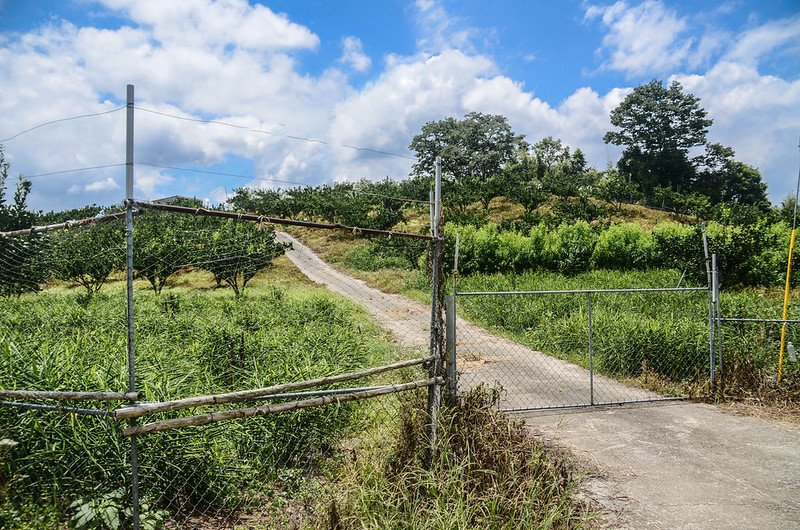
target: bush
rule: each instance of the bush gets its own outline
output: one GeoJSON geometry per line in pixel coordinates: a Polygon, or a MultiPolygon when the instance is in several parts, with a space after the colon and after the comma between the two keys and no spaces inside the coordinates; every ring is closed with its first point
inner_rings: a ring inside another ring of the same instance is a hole
{"type": "Polygon", "coordinates": [[[701,235],[698,227],[671,222],[657,225],[652,231],[652,235],[654,246],[654,265],[663,268],[672,268],[682,271],[689,271],[694,279],[698,280],[705,277],[704,261],[701,235]]]}
{"type": "Polygon", "coordinates": [[[587,222],[579,221],[574,224],[562,224],[555,232],[551,232],[548,239],[547,252],[547,260],[551,268],[563,273],[575,273],[589,270],[592,254],[597,241],[597,237],[587,222]]]}
{"type": "Polygon", "coordinates": [[[640,225],[631,223],[625,223],[617,225],[613,225],[600,234],[591,259],[592,267],[625,270],[645,268],[651,265],[654,256],[655,246],[652,235],[646,232],[640,225]]]}
{"type": "Polygon", "coordinates": [[[354,269],[364,271],[375,271],[384,268],[390,268],[407,269],[412,267],[407,259],[399,256],[386,256],[379,253],[374,244],[370,245],[359,247],[351,251],[345,256],[344,261],[345,265],[354,269]]]}

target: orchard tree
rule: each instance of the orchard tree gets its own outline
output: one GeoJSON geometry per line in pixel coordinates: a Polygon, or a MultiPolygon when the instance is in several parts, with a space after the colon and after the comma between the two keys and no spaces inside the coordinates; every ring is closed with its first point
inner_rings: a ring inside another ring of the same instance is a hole
{"type": "Polygon", "coordinates": [[[58,232],[49,237],[49,253],[48,262],[53,275],[58,279],[75,282],[87,289],[87,295],[91,296],[101,288],[113,271],[124,267],[125,243],[124,227],[121,220],[112,220],[58,232]]]}
{"type": "Polygon", "coordinates": [[[688,156],[689,149],[705,144],[708,128],[714,123],[707,116],[707,112],[701,107],[699,98],[691,94],[684,93],[681,84],[674,80],[667,88],[660,80],[655,80],[634,89],[610,115],[612,125],[618,130],[606,132],[604,142],[626,147],[618,164],[619,170],[637,184],[649,199],[657,186],[669,187],[680,193],[691,192],[696,174],[695,168],[688,156]]]}
{"type": "Polygon", "coordinates": [[[275,230],[271,227],[261,226],[247,222],[209,218],[208,231],[196,242],[195,265],[212,273],[214,277],[230,286],[234,291],[237,297],[241,295],[247,284],[259,271],[272,265],[273,259],[283,254],[290,245],[276,242],[275,230]]]}
{"type": "Polygon", "coordinates": [[[585,157],[580,149],[571,152],[570,147],[562,143],[560,139],[555,139],[551,137],[546,137],[532,146],[531,154],[535,164],[536,177],[544,191],[561,197],[580,196],[591,184],[590,174],[587,169],[585,157]]]}
{"type": "MultiPolygon", "coordinates": [[[[19,296],[27,292],[36,292],[47,277],[47,270],[43,258],[43,236],[31,235],[12,238],[0,238],[0,254],[5,258],[0,261],[0,296],[19,296]]],[[[12,200],[9,204],[6,199],[6,185],[10,170],[10,163],[5,160],[2,145],[0,145],[0,231],[7,231],[29,227],[34,224],[35,214],[27,209],[27,198],[31,190],[31,182],[20,175],[12,200]]]]}
{"type": "Polygon", "coordinates": [[[515,133],[504,116],[471,112],[461,120],[450,118],[426,123],[419,134],[414,136],[409,147],[416,152],[418,161],[412,168],[413,175],[433,175],[436,156],[442,156],[442,177],[447,189],[446,200],[462,211],[477,198],[487,210],[491,200],[503,191],[504,168],[515,161],[520,149],[528,147],[523,136],[515,133]]]}
{"type": "Polygon", "coordinates": [[[613,205],[617,212],[621,212],[622,204],[635,202],[640,198],[640,194],[636,185],[631,181],[629,177],[610,167],[598,182],[596,194],[599,198],[613,205]]]}

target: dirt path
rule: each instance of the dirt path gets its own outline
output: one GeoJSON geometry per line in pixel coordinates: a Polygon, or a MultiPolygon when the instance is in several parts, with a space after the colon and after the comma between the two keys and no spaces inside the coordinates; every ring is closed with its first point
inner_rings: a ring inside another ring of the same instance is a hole
{"type": "MultiPolygon", "coordinates": [[[[608,526],[616,528],[693,529],[800,529],[800,427],[724,413],[714,406],[683,402],[643,406],[582,408],[569,411],[528,413],[523,416],[528,427],[571,449],[593,472],[587,483],[588,494],[609,510],[608,526]]],[[[647,399],[659,396],[596,375],[591,389],[585,369],[544,355],[458,319],[460,353],[473,360],[462,364],[461,387],[470,386],[483,381],[499,380],[506,390],[503,408],[513,408],[520,403],[561,404],[588,402],[593,388],[595,402],[610,402],[632,398],[647,399]]],[[[400,344],[425,351],[429,341],[430,308],[401,296],[383,293],[330,267],[306,246],[285,234],[279,234],[279,240],[293,242],[294,249],[286,255],[308,278],[360,303],[384,329],[389,330],[400,344]]]]}

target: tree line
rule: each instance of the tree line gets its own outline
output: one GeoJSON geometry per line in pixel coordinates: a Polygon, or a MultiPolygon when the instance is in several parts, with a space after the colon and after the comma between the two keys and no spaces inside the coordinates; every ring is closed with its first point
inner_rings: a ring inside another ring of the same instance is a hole
{"type": "MultiPolygon", "coordinates": [[[[737,226],[765,226],[782,218],[791,218],[793,198],[774,209],[766,196],[766,186],[757,169],[735,159],[734,149],[706,140],[712,121],[696,96],[684,92],[682,85],[655,80],[634,89],[609,116],[614,129],[604,135],[605,142],[625,148],[617,164],[601,170],[589,166],[582,151],[550,136],[529,144],[523,135],[514,131],[504,116],[471,112],[461,119],[451,118],[427,122],[409,143],[417,158],[408,179],[365,180],[280,189],[239,188],[222,208],[271,216],[319,220],[363,228],[390,229],[407,220],[408,213],[418,208],[417,218],[426,210],[436,156],[442,157],[443,193],[448,221],[461,225],[483,226],[492,200],[502,196],[523,206],[525,217],[500,228],[525,233],[540,225],[555,231],[561,224],[580,221],[608,223],[609,214],[621,211],[624,204],[637,203],[737,226]]],[[[159,293],[169,277],[186,264],[196,263],[213,273],[218,283],[230,285],[238,294],[257,270],[282,251],[270,230],[253,231],[252,225],[207,218],[187,218],[146,211],[136,220],[137,242],[134,259],[137,272],[159,293]],[[221,258],[225,255],[250,256],[247,260],[221,258]],[[255,259],[257,254],[270,257],[266,261],[255,259]],[[202,241],[191,235],[203,233],[202,241]]],[[[121,267],[121,223],[112,222],[54,235],[31,237],[16,241],[2,240],[3,250],[37,258],[3,264],[1,291],[34,290],[43,278],[52,277],[79,282],[90,293],[97,290],[111,273],[121,267]],[[64,259],[45,259],[43,248],[64,259]],[[101,242],[113,240],[116,246],[102,246],[101,242]]],[[[92,205],[61,212],[30,212],[25,203],[32,183],[20,176],[12,198],[5,197],[9,168],[0,150],[0,229],[7,230],[92,216],[110,209],[92,205]]],[[[417,268],[421,245],[397,239],[375,241],[376,258],[399,259],[417,268]]]]}
{"type": "MultiPolygon", "coordinates": [[[[273,227],[227,219],[173,214],[148,210],[138,212],[135,220],[133,263],[136,277],[147,280],[154,291],[160,293],[169,278],[181,270],[192,268],[211,272],[218,287],[228,285],[239,297],[251,279],[285,251],[286,245],[276,242],[273,227]]],[[[77,284],[86,289],[84,300],[90,298],[106,283],[115,271],[124,271],[126,242],[123,219],[118,219],[47,233],[0,239],[0,296],[15,296],[39,290],[43,284],[52,279],[77,284]]],[[[9,166],[3,162],[0,184],[0,232],[33,226],[38,219],[56,223],[72,219],[102,215],[107,211],[119,211],[121,207],[106,209],[93,206],[58,213],[34,214],[26,209],[26,199],[31,187],[22,178],[11,204],[5,201],[5,180],[9,166]]],[[[183,206],[202,206],[198,202],[190,201],[183,206]]]]}

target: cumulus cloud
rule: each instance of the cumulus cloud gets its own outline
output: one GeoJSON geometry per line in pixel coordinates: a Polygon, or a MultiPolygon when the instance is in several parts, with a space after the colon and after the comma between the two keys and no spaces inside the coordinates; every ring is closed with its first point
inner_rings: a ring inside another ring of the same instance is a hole
{"type": "Polygon", "coordinates": [[[339,60],[340,62],[349,66],[354,70],[358,72],[365,72],[371,67],[371,59],[364,52],[361,40],[353,36],[347,36],[342,39],[342,45],[343,53],[339,60]]]}
{"type": "Polygon", "coordinates": [[[667,72],[680,66],[688,59],[693,42],[691,38],[683,36],[687,26],[686,18],[678,16],[676,11],[667,9],[660,1],[649,0],[635,6],[630,6],[624,1],[619,1],[609,6],[589,6],[586,10],[586,19],[598,18],[608,31],[603,40],[603,46],[598,51],[601,55],[609,54],[605,66],[612,69],[622,71],[633,76],[667,72]]]}
{"type": "Polygon", "coordinates": [[[149,28],[153,38],[164,46],[175,45],[190,48],[214,48],[235,46],[250,50],[270,51],[304,48],[315,48],[319,43],[319,38],[306,27],[292,22],[284,14],[277,14],[261,4],[250,5],[246,0],[182,0],[178,2],[165,2],[161,0],[102,0],[103,4],[115,11],[124,13],[145,28],[149,28]]]}
{"type": "MultiPolygon", "coordinates": [[[[590,163],[600,167],[616,160],[618,148],[602,143],[602,134],[610,128],[609,113],[632,88],[619,86],[603,93],[582,86],[561,101],[544,101],[502,71],[490,55],[477,53],[471,42],[476,33],[454,18],[436,0],[418,0],[413,14],[420,36],[414,55],[387,55],[381,69],[363,88],[355,88],[337,66],[344,64],[358,72],[372,67],[357,35],[343,37],[341,58],[317,75],[301,73],[296,52],[318,48],[320,40],[312,31],[267,8],[240,0],[191,0],[167,3],[104,0],[105,7],[128,20],[116,29],[80,27],[57,20],[24,34],[9,36],[0,46],[0,139],[53,118],[112,110],[121,104],[126,83],[136,84],[136,194],[144,199],[173,194],[176,187],[219,201],[238,187],[288,187],[289,183],[407,176],[413,162],[407,144],[426,122],[475,111],[505,114],[513,127],[533,142],[551,134],[584,151],[590,163]],[[246,170],[225,170],[230,159],[247,160],[246,170]],[[213,175],[169,170],[175,167],[233,173],[213,175]],[[208,119],[223,123],[198,123],[208,119]]],[[[624,2],[586,9],[588,18],[600,21],[607,34],[602,47],[609,67],[628,73],[685,67],[703,69],[674,76],[699,97],[716,121],[711,139],[733,146],[741,160],[760,166],[769,179],[780,167],[791,167],[798,128],[799,81],[761,74],[757,66],[766,53],[793,46],[797,39],[797,18],[771,22],[736,36],[735,45],[726,47],[725,33],[710,31],[693,36],[686,18],[656,1],[631,6],[624,2]],[[789,135],[791,146],[777,147],[789,135]],[[622,42],[627,35],[637,42],[622,42]]],[[[108,114],[44,127],[6,143],[6,154],[16,170],[32,174],[124,162],[125,112],[108,114]]],[[[35,179],[31,201],[35,208],[54,209],[90,202],[118,203],[125,168],[113,167],[35,179]]],[[[772,191],[784,192],[771,181],[772,191]]]]}

